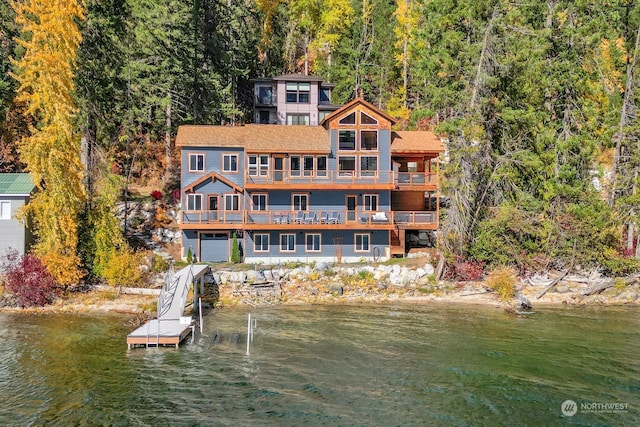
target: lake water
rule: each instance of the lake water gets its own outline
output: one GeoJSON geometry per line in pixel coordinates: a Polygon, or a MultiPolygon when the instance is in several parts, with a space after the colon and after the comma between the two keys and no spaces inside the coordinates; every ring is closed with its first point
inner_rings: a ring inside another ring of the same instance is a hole
{"type": "Polygon", "coordinates": [[[640,425],[640,319],[637,308],[545,308],[523,318],[492,307],[430,305],[326,306],[284,306],[250,309],[240,308],[217,310],[205,316],[203,335],[177,349],[167,348],[126,350],[125,337],[133,328],[123,325],[130,318],[120,315],[42,315],[0,314],[0,425],[191,425],[273,426],[326,425],[371,426],[467,426],[640,425]],[[250,354],[246,356],[246,321],[248,312],[258,321],[250,354]],[[572,416],[562,415],[561,403],[573,399],[577,412],[572,416]],[[213,343],[214,332],[222,333],[220,343],[213,343]],[[239,343],[232,342],[238,332],[239,343]]]}

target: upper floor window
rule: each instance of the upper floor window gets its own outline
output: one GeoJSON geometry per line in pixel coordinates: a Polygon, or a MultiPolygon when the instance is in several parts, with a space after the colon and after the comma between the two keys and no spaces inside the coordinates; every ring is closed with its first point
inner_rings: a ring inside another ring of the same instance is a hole
{"type": "Polygon", "coordinates": [[[248,162],[247,167],[248,171],[248,175],[253,176],[257,176],[258,174],[261,176],[266,176],[268,172],[269,162],[269,155],[248,155],[248,162]]]}
{"type": "Polygon", "coordinates": [[[378,171],[378,158],[374,156],[360,156],[360,176],[375,176],[378,171]]]}
{"type": "Polygon", "coordinates": [[[301,160],[300,156],[291,156],[290,159],[290,175],[293,176],[300,176],[301,164],[301,160]]]}
{"type": "Polygon", "coordinates": [[[331,89],[329,88],[321,88],[319,94],[319,103],[324,104],[328,104],[330,103],[331,93],[331,89]]]}
{"type": "Polygon", "coordinates": [[[356,150],[356,130],[339,130],[339,150],[356,150]]]}
{"type": "Polygon", "coordinates": [[[363,125],[377,125],[378,121],[374,118],[363,112],[361,112],[360,115],[360,123],[363,125]]]}
{"type": "Polygon", "coordinates": [[[0,201],[0,220],[7,220],[11,219],[11,203],[12,202],[4,200],[6,201],[0,201]]]}
{"type": "Polygon", "coordinates": [[[257,103],[266,105],[270,105],[274,103],[274,98],[272,94],[273,94],[272,87],[268,86],[260,86],[258,88],[257,103]]]}
{"type": "Polygon", "coordinates": [[[314,162],[314,157],[312,156],[304,156],[303,161],[303,172],[304,176],[312,176],[313,174],[314,162]]]}
{"type": "Polygon", "coordinates": [[[293,210],[298,211],[306,211],[308,208],[308,194],[293,194],[292,197],[292,204],[293,210]]]}
{"type": "Polygon", "coordinates": [[[223,157],[223,171],[226,172],[238,172],[238,154],[224,154],[223,157]]]}
{"type": "Polygon", "coordinates": [[[374,151],[378,150],[378,142],[377,131],[360,131],[360,149],[368,151],[374,151]]]}
{"type": "Polygon", "coordinates": [[[367,194],[363,195],[363,207],[364,211],[377,211],[378,209],[378,195],[376,194],[367,194]]]}
{"type": "Polygon", "coordinates": [[[225,210],[230,211],[236,211],[240,210],[240,199],[238,194],[226,194],[225,197],[225,210]]]}
{"type": "Polygon", "coordinates": [[[189,171],[192,172],[203,172],[204,170],[204,154],[200,153],[193,153],[189,154],[189,171]]]}
{"type": "Polygon", "coordinates": [[[351,176],[355,175],[356,167],[356,156],[340,156],[338,159],[338,167],[340,176],[351,176]]]}
{"type": "Polygon", "coordinates": [[[344,125],[352,125],[356,124],[356,117],[355,112],[353,112],[340,120],[339,123],[339,124],[344,125]]]}
{"type": "Polygon", "coordinates": [[[319,111],[318,114],[318,121],[320,122],[332,112],[328,111],[319,111]]]}
{"type": "Polygon", "coordinates": [[[327,175],[327,156],[318,156],[316,160],[317,164],[316,175],[320,177],[326,177],[327,175]]]}
{"type": "Polygon", "coordinates": [[[252,197],[252,210],[257,211],[264,211],[266,210],[267,202],[267,195],[265,194],[253,194],[252,197]]]}
{"type": "Polygon", "coordinates": [[[287,125],[309,125],[309,114],[287,114],[287,125]]]}
{"type": "Polygon", "coordinates": [[[286,102],[291,103],[309,103],[310,97],[310,83],[306,83],[286,82],[286,102]]]}
{"type": "Polygon", "coordinates": [[[198,194],[190,193],[191,194],[187,194],[187,211],[198,211],[202,210],[202,204],[203,198],[202,194],[198,194]]]}

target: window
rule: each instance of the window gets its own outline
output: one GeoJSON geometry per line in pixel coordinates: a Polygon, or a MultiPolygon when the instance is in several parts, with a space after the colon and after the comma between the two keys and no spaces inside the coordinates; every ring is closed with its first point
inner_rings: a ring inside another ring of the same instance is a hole
{"type": "Polygon", "coordinates": [[[300,176],[301,165],[301,161],[300,156],[290,156],[290,175],[293,176],[300,176]]]}
{"type": "Polygon", "coordinates": [[[360,172],[361,176],[375,176],[378,170],[377,161],[377,157],[373,156],[360,156],[360,172]]]}
{"type": "Polygon", "coordinates": [[[255,211],[266,211],[267,201],[267,195],[265,194],[253,194],[252,197],[252,210],[255,211]]]}
{"type": "Polygon", "coordinates": [[[202,210],[202,206],[203,198],[202,194],[198,194],[190,193],[191,194],[187,194],[187,211],[198,211],[202,210]]]}
{"type": "Polygon", "coordinates": [[[338,167],[340,176],[352,176],[355,174],[356,166],[356,156],[342,156],[338,158],[338,167]]]}
{"type": "Polygon", "coordinates": [[[293,194],[292,197],[292,206],[293,210],[298,211],[306,211],[308,208],[308,194],[293,194]]]}
{"type": "Polygon", "coordinates": [[[356,150],[356,130],[339,130],[339,150],[356,150]]]}
{"type": "Polygon", "coordinates": [[[360,149],[363,150],[373,151],[378,150],[378,140],[376,131],[361,131],[360,136],[360,149]]]}
{"type": "Polygon", "coordinates": [[[356,123],[356,119],[355,112],[354,112],[343,118],[339,121],[339,124],[344,125],[352,125],[356,123]]]}
{"type": "Polygon", "coordinates": [[[330,100],[331,90],[330,88],[320,88],[319,95],[319,103],[322,104],[330,104],[330,100]]]}
{"type": "Polygon", "coordinates": [[[360,116],[360,123],[363,125],[376,125],[378,124],[377,120],[367,114],[361,111],[360,116]]]}
{"type": "Polygon", "coordinates": [[[267,155],[261,155],[260,158],[260,175],[265,177],[268,173],[269,165],[269,156],[267,155]]]}
{"type": "Polygon", "coordinates": [[[417,170],[417,162],[413,161],[409,162],[407,162],[407,168],[408,172],[416,172],[417,170]]]}
{"type": "Polygon", "coordinates": [[[238,172],[238,155],[236,154],[224,154],[223,157],[223,171],[226,172],[238,172]]]}
{"type": "Polygon", "coordinates": [[[377,211],[378,209],[378,195],[376,194],[364,194],[363,197],[364,211],[377,211]]]}
{"type": "Polygon", "coordinates": [[[370,250],[370,235],[368,234],[356,234],[354,235],[355,239],[355,246],[354,251],[357,252],[369,252],[370,250]]]}
{"type": "Polygon", "coordinates": [[[280,251],[283,252],[295,252],[295,234],[280,234],[280,251]]]}
{"type": "Polygon", "coordinates": [[[189,154],[189,171],[192,172],[203,172],[204,170],[204,154],[189,154]]]}
{"type": "Polygon", "coordinates": [[[320,177],[326,177],[327,175],[327,157],[325,156],[318,156],[316,160],[317,160],[317,170],[316,175],[320,177]]]}
{"type": "Polygon", "coordinates": [[[273,104],[275,100],[272,96],[272,88],[270,87],[260,86],[258,89],[258,96],[257,103],[260,104],[269,105],[273,104]]]}
{"type": "Polygon", "coordinates": [[[319,111],[318,115],[319,121],[320,122],[332,112],[324,111],[319,111]]]}
{"type": "Polygon", "coordinates": [[[303,171],[304,176],[312,176],[313,174],[314,162],[314,157],[312,156],[304,156],[303,161],[304,170],[303,171]]]}
{"type": "Polygon", "coordinates": [[[11,219],[11,203],[12,202],[4,200],[6,201],[0,201],[0,220],[7,220],[11,219]]]}
{"type": "Polygon", "coordinates": [[[254,251],[257,252],[268,252],[269,250],[269,234],[255,234],[254,237],[254,251]]]}
{"type": "Polygon", "coordinates": [[[240,200],[239,195],[237,194],[226,194],[225,197],[225,210],[228,211],[236,211],[240,210],[239,204],[240,200]]]}
{"type": "Polygon", "coordinates": [[[309,114],[287,114],[287,125],[309,125],[309,114]]]}
{"type": "Polygon", "coordinates": [[[249,155],[247,164],[248,174],[250,176],[257,176],[258,174],[258,156],[256,155],[249,155]]]}
{"type": "Polygon", "coordinates": [[[304,83],[286,82],[286,103],[309,103],[310,83],[304,83]]]}
{"type": "Polygon", "coordinates": [[[259,123],[262,124],[269,124],[270,122],[270,112],[268,111],[259,111],[259,123]]]}
{"type": "Polygon", "coordinates": [[[313,233],[315,234],[308,233],[305,237],[305,248],[306,252],[320,252],[321,248],[320,246],[321,236],[322,235],[313,233]]]}

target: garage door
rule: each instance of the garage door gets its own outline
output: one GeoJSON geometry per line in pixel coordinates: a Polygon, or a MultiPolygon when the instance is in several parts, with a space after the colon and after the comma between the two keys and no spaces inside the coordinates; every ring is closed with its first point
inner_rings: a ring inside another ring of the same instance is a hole
{"type": "Polygon", "coordinates": [[[229,235],[225,233],[223,234],[204,233],[200,235],[200,261],[207,262],[227,262],[229,259],[229,235]]]}

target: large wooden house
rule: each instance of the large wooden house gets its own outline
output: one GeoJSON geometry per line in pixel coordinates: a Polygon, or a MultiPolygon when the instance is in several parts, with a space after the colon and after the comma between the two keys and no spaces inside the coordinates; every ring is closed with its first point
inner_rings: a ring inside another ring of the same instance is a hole
{"type": "Polygon", "coordinates": [[[244,262],[271,263],[294,261],[339,261],[380,260],[407,253],[409,243],[427,235],[433,236],[438,227],[439,191],[439,156],[446,147],[433,133],[425,131],[393,131],[394,119],[363,99],[358,98],[326,115],[318,125],[298,126],[271,124],[253,124],[237,127],[215,126],[180,126],[176,142],[181,152],[182,172],[182,210],[181,221],[183,258],[190,251],[200,261],[229,261],[233,236],[237,237],[244,262]]]}

